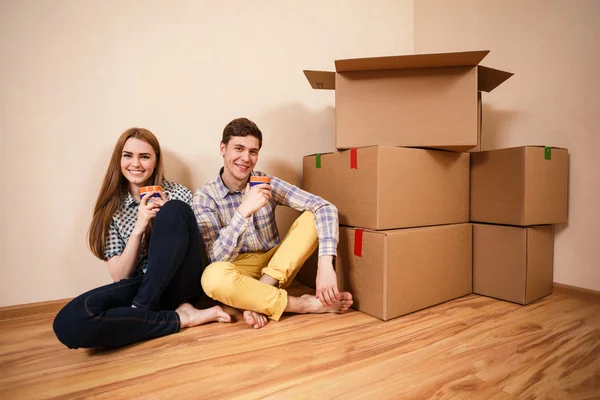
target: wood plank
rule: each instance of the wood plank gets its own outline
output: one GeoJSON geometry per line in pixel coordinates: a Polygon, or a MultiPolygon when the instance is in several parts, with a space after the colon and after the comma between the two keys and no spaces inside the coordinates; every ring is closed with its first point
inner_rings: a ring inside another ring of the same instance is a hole
{"type": "Polygon", "coordinates": [[[280,322],[271,322],[262,330],[253,330],[245,325],[239,312],[229,309],[235,316],[236,322],[229,324],[214,323],[185,330],[177,334],[110,351],[67,349],[56,340],[52,331],[53,314],[43,313],[0,320],[0,390],[3,398],[94,398],[105,399],[154,398],[213,399],[294,398],[350,398],[354,399],[423,398],[507,399],[524,398],[597,398],[600,393],[600,305],[554,294],[525,307],[476,295],[465,297],[386,322],[356,311],[341,315],[285,315],[280,322]]]}

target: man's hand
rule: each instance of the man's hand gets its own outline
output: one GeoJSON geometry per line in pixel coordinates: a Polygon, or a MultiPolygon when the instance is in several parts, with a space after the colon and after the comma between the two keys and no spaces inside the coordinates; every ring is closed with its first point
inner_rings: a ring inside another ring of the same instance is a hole
{"type": "Polygon", "coordinates": [[[271,190],[271,185],[267,184],[256,185],[251,188],[248,183],[245,190],[245,194],[242,202],[238,208],[238,211],[246,218],[252,215],[261,208],[265,206],[272,197],[271,190]]]}
{"type": "Polygon", "coordinates": [[[316,296],[321,302],[323,304],[327,306],[333,306],[338,301],[340,297],[337,285],[337,278],[336,273],[333,267],[333,256],[320,256],[318,260],[318,267],[316,281],[316,296]]]}

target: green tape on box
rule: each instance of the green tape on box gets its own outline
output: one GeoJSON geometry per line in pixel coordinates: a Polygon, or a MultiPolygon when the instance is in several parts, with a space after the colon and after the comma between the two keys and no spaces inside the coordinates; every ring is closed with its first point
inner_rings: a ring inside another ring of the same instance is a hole
{"type": "Polygon", "coordinates": [[[544,146],[544,159],[547,160],[551,160],[552,152],[552,148],[547,146],[544,146]]]}
{"type": "Polygon", "coordinates": [[[316,168],[321,168],[321,154],[316,154],[316,168]]]}

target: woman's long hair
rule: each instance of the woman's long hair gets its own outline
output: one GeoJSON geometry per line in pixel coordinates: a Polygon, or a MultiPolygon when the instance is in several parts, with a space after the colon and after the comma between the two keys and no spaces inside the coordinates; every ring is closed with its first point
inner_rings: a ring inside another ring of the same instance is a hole
{"type": "MultiPolygon", "coordinates": [[[[146,129],[140,128],[131,128],[124,132],[118,140],[114,148],[109,165],[94,208],[93,216],[88,233],[88,244],[93,254],[101,260],[105,260],[104,252],[106,240],[113,215],[118,210],[126,196],[128,191],[128,181],[121,172],[121,159],[124,146],[126,142],[129,138],[135,138],[143,141],[151,145],[156,154],[156,165],[152,176],[147,183],[149,185],[160,185],[164,179],[163,172],[163,164],[159,142],[153,133],[146,129]]],[[[151,226],[149,225],[146,234],[146,238],[145,242],[147,246],[151,226]]]]}

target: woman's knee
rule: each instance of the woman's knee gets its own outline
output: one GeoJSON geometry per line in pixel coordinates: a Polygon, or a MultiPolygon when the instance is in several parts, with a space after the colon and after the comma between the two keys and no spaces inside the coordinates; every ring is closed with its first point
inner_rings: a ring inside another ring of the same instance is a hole
{"type": "Polygon", "coordinates": [[[193,215],[193,211],[189,205],[183,201],[175,199],[167,201],[160,209],[160,211],[157,215],[157,218],[162,215],[162,216],[189,215],[193,215]]]}
{"type": "Polygon", "coordinates": [[[153,232],[159,231],[163,231],[167,232],[172,230],[181,228],[183,226],[189,227],[190,225],[196,226],[196,220],[192,209],[188,204],[180,200],[169,200],[161,207],[155,219],[153,227],[153,232]]]}
{"type": "Polygon", "coordinates": [[[81,347],[85,347],[83,342],[81,340],[84,335],[83,329],[84,321],[86,318],[83,299],[79,297],[72,300],[61,309],[56,316],[53,323],[53,329],[56,336],[59,341],[69,348],[74,349],[81,347]]]}
{"type": "Polygon", "coordinates": [[[235,276],[235,268],[232,263],[224,262],[216,262],[209,265],[204,271],[201,278],[201,284],[204,291],[208,296],[214,299],[230,296],[233,289],[233,280],[235,276]]]}

